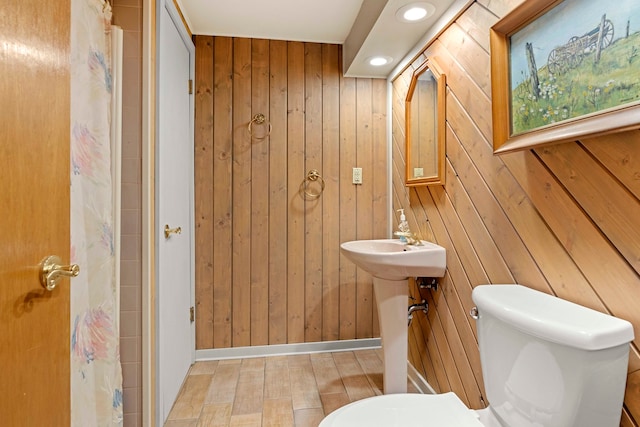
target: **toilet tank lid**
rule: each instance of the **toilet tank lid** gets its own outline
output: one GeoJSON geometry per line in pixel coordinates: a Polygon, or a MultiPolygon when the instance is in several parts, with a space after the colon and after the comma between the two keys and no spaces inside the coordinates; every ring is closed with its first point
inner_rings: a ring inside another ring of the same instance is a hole
{"type": "Polygon", "coordinates": [[[473,289],[472,298],[477,306],[479,314],[488,313],[524,332],[545,340],[585,350],[600,350],[628,343],[634,339],[633,327],[629,322],[521,285],[480,285],[473,289]]]}

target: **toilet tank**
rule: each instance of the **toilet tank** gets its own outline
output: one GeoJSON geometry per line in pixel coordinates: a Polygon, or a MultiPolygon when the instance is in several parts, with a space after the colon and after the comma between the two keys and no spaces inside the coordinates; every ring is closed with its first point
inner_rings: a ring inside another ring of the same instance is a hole
{"type": "Polygon", "coordinates": [[[634,338],[632,325],[628,322],[520,285],[481,285],[473,290],[472,297],[478,309],[477,327],[483,376],[490,413],[505,427],[610,427],[619,426],[628,367],[629,342],[634,338]]]}

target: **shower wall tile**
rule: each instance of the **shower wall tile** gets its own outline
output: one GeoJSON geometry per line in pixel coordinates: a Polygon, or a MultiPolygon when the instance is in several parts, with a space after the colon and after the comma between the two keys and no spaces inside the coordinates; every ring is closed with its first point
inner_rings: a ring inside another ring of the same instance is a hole
{"type": "Polygon", "coordinates": [[[142,314],[141,297],[142,293],[141,238],[141,175],[142,131],[141,117],[142,95],[142,0],[113,0],[113,23],[124,29],[123,68],[122,191],[121,202],[122,227],[121,232],[122,246],[121,258],[120,327],[120,344],[123,378],[124,427],[135,427],[142,426],[142,383],[141,379],[142,367],[142,338],[141,334],[142,314]]]}

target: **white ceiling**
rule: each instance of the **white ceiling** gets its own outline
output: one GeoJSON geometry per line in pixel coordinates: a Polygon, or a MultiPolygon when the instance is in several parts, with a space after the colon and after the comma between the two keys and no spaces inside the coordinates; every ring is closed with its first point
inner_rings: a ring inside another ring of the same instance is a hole
{"type": "Polygon", "coordinates": [[[452,4],[464,2],[461,0],[232,0],[176,0],[193,34],[273,39],[282,40],[343,44],[344,69],[346,75],[364,77],[387,77],[398,64],[431,29],[442,20],[442,16],[452,16],[452,4]],[[426,1],[435,6],[435,14],[424,21],[417,23],[402,23],[394,15],[401,6],[417,1],[426,1]],[[369,65],[367,59],[377,55],[392,57],[393,61],[386,66],[374,67],[369,65]]]}

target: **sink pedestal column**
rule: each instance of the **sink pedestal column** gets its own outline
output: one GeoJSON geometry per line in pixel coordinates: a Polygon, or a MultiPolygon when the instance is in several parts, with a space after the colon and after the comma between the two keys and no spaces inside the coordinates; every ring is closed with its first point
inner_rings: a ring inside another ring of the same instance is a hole
{"type": "Polygon", "coordinates": [[[408,280],[389,280],[373,277],[373,285],[377,304],[383,354],[383,380],[384,394],[407,393],[408,334],[408,319],[407,315],[408,295],[408,280]]]}

